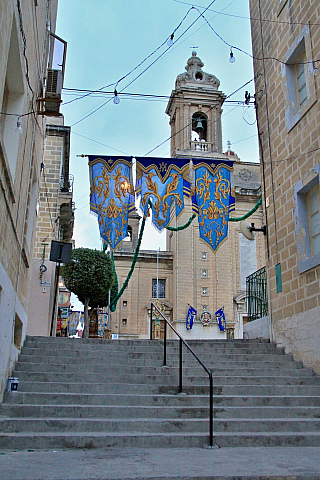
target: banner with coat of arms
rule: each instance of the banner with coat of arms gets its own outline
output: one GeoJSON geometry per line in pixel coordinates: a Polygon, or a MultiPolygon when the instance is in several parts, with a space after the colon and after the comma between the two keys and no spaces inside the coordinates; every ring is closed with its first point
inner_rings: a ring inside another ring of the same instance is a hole
{"type": "Polygon", "coordinates": [[[189,172],[189,159],[165,158],[156,158],[148,157],[146,158],[136,157],[136,194],[141,196],[140,203],[140,207],[146,217],[148,210],[148,201],[150,200],[152,204],[152,223],[160,232],[170,223],[170,216],[171,202],[174,201],[175,205],[175,213],[177,218],[184,209],[184,194],[190,190],[190,184],[184,179],[189,172]]]}
{"type": "Polygon", "coordinates": [[[89,160],[90,184],[90,211],[98,216],[100,235],[103,240],[114,250],[117,246],[127,235],[128,216],[130,211],[135,210],[135,198],[133,192],[131,177],[132,161],[132,157],[98,157],[90,155],[89,160]]]}
{"type": "Polygon", "coordinates": [[[234,209],[234,198],[231,194],[231,188],[230,173],[233,169],[233,161],[225,161],[205,159],[192,159],[194,171],[194,194],[192,198],[192,207],[194,212],[198,214],[199,228],[200,239],[204,240],[214,252],[227,236],[228,228],[229,211],[234,209]]]}

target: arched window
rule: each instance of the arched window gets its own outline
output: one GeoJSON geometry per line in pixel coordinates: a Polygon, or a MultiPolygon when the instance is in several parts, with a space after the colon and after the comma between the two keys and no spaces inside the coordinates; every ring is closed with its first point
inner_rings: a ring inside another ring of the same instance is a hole
{"type": "Polygon", "coordinates": [[[124,241],[132,241],[132,226],[130,225],[128,225],[128,228],[127,237],[125,237],[124,241]]]}
{"type": "Polygon", "coordinates": [[[207,141],[207,116],[200,112],[197,112],[193,114],[192,119],[192,141],[207,141]]]}

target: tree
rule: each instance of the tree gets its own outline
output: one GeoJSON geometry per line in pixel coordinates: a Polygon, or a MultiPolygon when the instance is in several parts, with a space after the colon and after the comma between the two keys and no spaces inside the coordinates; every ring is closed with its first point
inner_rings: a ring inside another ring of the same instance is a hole
{"type": "Polygon", "coordinates": [[[101,251],[85,248],[77,248],[72,251],[71,256],[71,260],[69,264],[64,265],[62,276],[65,284],[68,289],[75,294],[84,305],[84,336],[89,337],[89,320],[88,307],[108,306],[108,295],[109,289],[115,284],[115,277],[111,258],[105,253],[101,251]]]}

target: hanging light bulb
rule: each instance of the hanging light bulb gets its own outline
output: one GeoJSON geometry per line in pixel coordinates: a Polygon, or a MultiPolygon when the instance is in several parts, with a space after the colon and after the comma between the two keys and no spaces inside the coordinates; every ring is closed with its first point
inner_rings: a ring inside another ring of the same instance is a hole
{"type": "Polygon", "coordinates": [[[173,44],[174,33],[172,33],[167,42],[167,44],[170,48],[173,44]]]}
{"type": "Polygon", "coordinates": [[[21,123],[19,119],[17,121],[17,125],[15,129],[15,133],[16,133],[20,136],[23,132],[21,125],[21,123]]]}
{"type": "Polygon", "coordinates": [[[120,102],[120,98],[119,98],[117,90],[115,88],[114,92],[114,96],[113,100],[114,104],[119,104],[120,102]]]}
{"type": "Polygon", "coordinates": [[[236,60],[232,51],[232,49],[231,47],[229,61],[231,63],[235,63],[236,60]]]}

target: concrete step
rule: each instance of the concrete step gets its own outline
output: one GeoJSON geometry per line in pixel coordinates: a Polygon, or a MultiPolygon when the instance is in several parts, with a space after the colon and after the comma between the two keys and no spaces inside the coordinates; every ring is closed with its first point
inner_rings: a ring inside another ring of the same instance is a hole
{"type": "MultiPolygon", "coordinates": [[[[18,393],[5,393],[5,403],[10,404],[23,404],[46,405],[50,404],[59,405],[118,405],[138,405],[142,406],[155,405],[179,405],[183,404],[189,406],[203,405],[208,405],[208,396],[200,393],[187,395],[183,394],[144,394],[138,393],[125,394],[121,393],[105,394],[53,393],[28,393],[18,392],[18,393]]],[[[244,395],[222,395],[213,397],[215,406],[256,406],[320,406],[320,396],[308,396],[304,395],[288,396],[278,395],[280,396],[244,395]]]]}
{"type": "MultiPolygon", "coordinates": [[[[135,392],[150,394],[153,393],[174,393],[178,385],[178,380],[174,386],[174,382],[160,383],[137,383],[133,381],[130,383],[119,382],[109,383],[97,383],[69,382],[65,383],[59,382],[30,382],[24,381],[19,384],[19,392],[57,393],[61,392],[65,393],[94,394],[123,393],[123,394],[135,392]]],[[[255,385],[218,385],[214,383],[213,390],[213,394],[218,396],[223,395],[251,395],[270,396],[283,395],[288,396],[295,395],[320,396],[320,385],[263,385],[259,384],[255,385]]],[[[209,381],[199,384],[196,377],[194,384],[190,383],[188,378],[185,378],[183,384],[185,392],[190,394],[203,393],[201,394],[209,393],[209,381]]]]}
{"type": "MultiPolygon", "coordinates": [[[[231,343],[226,345],[222,344],[213,346],[209,345],[198,345],[194,346],[196,353],[203,354],[241,354],[241,353],[248,354],[271,354],[284,355],[284,348],[277,348],[271,344],[258,344],[249,346],[241,345],[234,345],[231,343]]],[[[53,354],[58,351],[67,355],[72,355],[80,352],[86,355],[90,354],[92,348],[92,344],[85,344],[82,339],[76,343],[67,343],[63,345],[51,344],[35,344],[25,343],[20,352],[25,355],[35,355],[44,353],[53,354]]],[[[163,354],[164,350],[163,342],[156,345],[123,345],[121,340],[120,345],[109,344],[99,344],[95,345],[95,351],[101,354],[124,352],[128,352],[132,353],[144,351],[152,355],[153,353],[163,354]]],[[[179,344],[175,345],[167,344],[167,354],[179,354],[179,344]]],[[[183,354],[190,354],[187,349],[183,346],[183,354]]]]}
{"type": "MultiPolygon", "coordinates": [[[[145,378],[150,375],[156,376],[157,375],[168,376],[172,375],[173,378],[177,378],[179,370],[177,367],[145,366],[136,366],[132,365],[121,368],[117,365],[117,372],[107,369],[101,371],[85,372],[74,372],[66,370],[53,372],[49,369],[45,371],[14,370],[13,375],[18,377],[22,380],[37,379],[44,379],[44,381],[49,381],[53,380],[57,377],[70,380],[75,379],[79,380],[89,378],[96,379],[101,379],[105,378],[109,382],[110,373],[121,376],[124,369],[125,374],[136,375],[141,375],[145,378]]],[[[266,377],[266,368],[251,368],[241,369],[229,368],[216,368],[213,373],[215,378],[219,379],[221,377],[226,379],[225,383],[229,383],[234,378],[247,378],[253,380],[258,377],[262,378],[266,377]]],[[[274,369],[269,368],[267,372],[268,376],[271,380],[277,377],[290,379],[295,378],[298,383],[309,380],[315,384],[319,381],[320,376],[314,375],[311,370],[307,369],[274,368],[274,369]]],[[[198,369],[183,366],[183,377],[189,377],[194,376],[208,378],[208,375],[203,368],[198,369]]]]}
{"type": "MultiPolygon", "coordinates": [[[[128,415],[132,418],[208,418],[208,407],[207,402],[203,402],[203,406],[199,405],[194,406],[186,405],[151,405],[147,406],[131,405],[116,405],[112,406],[108,405],[57,405],[11,404],[4,404],[0,406],[0,417],[31,418],[29,417],[40,418],[46,417],[61,418],[124,418],[128,415]]],[[[214,406],[214,417],[219,419],[224,418],[260,419],[267,418],[275,419],[280,418],[320,418],[320,406],[273,406],[269,407],[261,406],[238,407],[226,406],[222,405],[218,407],[214,406]]]]}
{"type": "MultiPolygon", "coordinates": [[[[162,384],[170,382],[173,383],[177,380],[179,372],[177,368],[173,368],[166,371],[160,367],[152,369],[154,374],[138,373],[114,374],[113,371],[100,374],[96,373],[92,374],[82,374],[78,376],[74,374],[65,372],[61,373],[53,372],[19,372],[15,372],[20,380],[20,386],[25,382],[59,382],[63,383],[76,382],[82,382],[88,384],[113,382],[124,383],[141,383],[142,377],[147,384],[162,384]]],[[[230,375],[214,376],[213,381],[215,385],[257,385],[261,384],[266,385],[320,385],[320,376],[304,376],[300,375],[294,376],[285,375],[263,376],[236,376],[232,376],[230,371],[230,375]]],[[[184,382],[191,384],[195,383],[207,385],[208,381],[208,374],[193,376],[190,374],[186,375],[184,370],[183,375],[184,382]]]]}
{"type": "MultiPolygon", "coordinates": [[[[110,365],[117,365],[117,370],[125,369],[128,366],[136,367],[151,366],[156,366],[160,367],[163,363],[159,359],[152,361],[146,358],[140,358],[136,359],[132,359],[131,362],[125,363],[121,363],[108,359],[102,363],[89,363],[81,362],[73,363],[71,360],[65,363],[58,360],[49,362],[39,362],[35,363],[29,362],[17,362],[15,366],[15,371],[57,371],[67,371],[78,373],[82,372],[87,373],[107,370],[110,365]]],[[[253,368],[253,364],[250,360],[244,361],[239,360],[234,362],[229,361],[229,363],[208,361],[206,366],[213,371],[223,371],[223,366],[226,365],[228,369],[233,369],[236,371],[253,368]]],[[[290,370],[302,369],[302,364],[299,362],[285,362],[274,360],[274,361],[259,363],[254,368],[267,369],[278,369],[286,368],[290,370]]],[[[195,366],[191,365],[187,362],[183,364],[188,368],[195,368],[195,366]]],[[[204,369],[196,365],[195,371],[200,372],[204,369]]],[[[172,363],[168,361],[168,365],[171,367],[172,363]]]]}
{"type": "MultiPolygon", "coordinates": [[[[112,362],[124,361],[128,362],[140,360],[152,360],[161,364],[163,363],[163,352],[148,355],[142,351],[136,352],[104,352],[102,353],[96,352],[90,355],[89,351],[85,354],[81,352],[75,352],[71,355],[65,352],[57,357],[53,352],[44,352],[34,355],[20,354],[19,359],[19,363],[52,363],[58,361],[59,364],[74,364],[76,363],[85,364],[88,359],[98,364],[104,363],[105,361],[112,362]]],[[[287,364],[292,362],[292,357],[270,353],[259,354],[239,353],[202,353],[201,358],[204,363],[212,363],[214,364],[226,362],[237,363],[237,362],[268,363],[287,364]]],[[[167,353],[167,362],[173,364],[178,364],[179,360],[179,353],[167,353]]],[[[191,354],[183,356],[183,361],[188,364],[193,363],[197,366],[197,360],[191,354]]],[[[301,362],[294,362],[297,363],[301,365],[301,362]]]]}
{"type": "MultiPolygon", "coordinates": [[[[209,440],[208,435],[201,432],[191,434],[187,433],[171,433],[167,435],[160,433],[138,433],[130,432],[113,433],[111,434],[101,432],[78,432],[51,433],[43,432],[31,433],[33,432],[4,434],[0,433],[0,448],[23,449],[27,445],[29,449],[44,449],[77,448],[87,449],[96,448],[128,447],[149,448],[176,448],[203,447],[207,445],[209,440]]],[[[316,432],[300,432],[271,433],[248,432],[242,433],[238,432],[228,433],[216,433],[214,437],[214,443],[219,447],[250,447],[269,446],[314,447],[320,445],[320,435],[316,432]]]]}
{"type": "MultiPolygon", "coordinates": [[[[111,433],[130,432],[151,433],[155,432],[164,434],[189,432],[191,435],[195,432],[207,432],[208,428],[208,418],[172,418],[168,419],[164,418],[128,418],[117,417],[105,419],[103,418],[52,418],[48,417],[44,418],[0,418],[0,431],[8,433],[34,432],[100,432],[111,433]]],[[[319,432],[320,419],[309,418],[299,419],[295,418],[261,419],[238,419],[222,418],[214,420],[214,430],[216,434],[222,432],[271,432],[275,433],[292,432],[319,432]]]]}
{"type": "MultiPolygon", "coordinates": [[[[94,344],[95,346],[99,344],[108,345],[118,345],[122,346],[131,345],[159,345],[163,344],[163,340],[133,339],[110,340],[102,338],[83,338],[79,339],[64,337],[56,337],[34,336],[27,335],[25,343],[27,344],[31,343],[38,344],[47,344],[47,343],[60,345],[64,342],[74,342],[72,343],[82,342],[85,344],[94,344]]],[[[204,339],[192,339],[187,341],[193,349],[193,346],[204,345],[214,346],[219,345],[225,346],[230,344],[234,346],[239,346],[239,348],[256,345],[267,345],[271,348],[276,348],[276,345],[269,342],[269,340],[259,339],[250,339],[246,340],[238,339],[233,340],[217,339],[210,340],[204,339]]],[[[168,339],[167,341],[168,345],[179,345],[179,340],[168,339]]]]}

